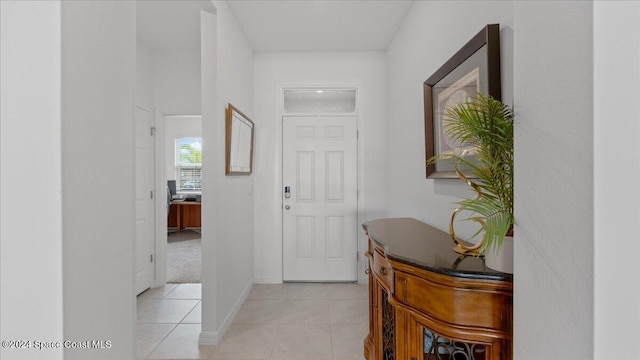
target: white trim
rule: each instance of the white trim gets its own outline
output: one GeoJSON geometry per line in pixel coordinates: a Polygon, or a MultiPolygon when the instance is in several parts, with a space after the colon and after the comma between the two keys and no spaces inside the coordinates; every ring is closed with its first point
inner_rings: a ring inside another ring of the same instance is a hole
{"type": "Polygon", "coordinates": [[[276,91],[277,95],[275,109],[279,109],[275,112],[276,120],[275,124],[279,124],[276,128],[275,141],[276,147],[275,151],[277,155],[274,164],[274,170],[276,178],[276,183],[279,187],[274,194],[276,198],[274,212],[278,226],[275,227],[275,238],[278,243],[277,246],[280,250],[277,254],[277,259],[279,259],[279,271],[276,272],[277,276],[276,283],[283,283],[284,275],[283,242],[283,203],[282,199],[283,169],[283,165],[282,161],[283,155],[283,117],[284,111],[283,106],[284,102],[283,95],[283,89],[287,86],[283,84],[276,84],[276,91]]]}
{"type": "MultiPolygon", "coordinates": [[[[152,158],[154,179],[156,179],[153,184],[152,189],[153,192],[152,209],[151,217],[153,222],[152,231],[153,243],[154,243],[152,255],[153,259],[152,265],[153,269],[153,275],[149,283],[149,289],[163,285],[157,285],[157,251],[159,224],[160,217],[159,215],[158,202],[161,198],[166,200],[165,189],[163,192],[159,192],[157,179],[158,171],[158,155],[157,132],[152,132],[152,158]]],[[[151,115],[151,127],[157,129],[157,121],[156,117],[157,111],[154,109],[139,105],[135,105],[136,109],[143,111],[151,115]]],[[[134,260],[134,282],[137,283],[137,276],[135,270],[137,266],[137,261],[134,260]]],[[[135,131],[136,123],[135,112],[134,113],[134,133],[135,131]]],[[[136,295],[139,295],[137,285],[135,285],[136,287],[135,291],[136,295]]],[[[134,253],[137,258],[137,251],[134,246],[134,253]]],[[[134,150],[136,144],[134,138],[134,150]]],[[[134,208],[138,205],[134,203],[134,208]]],[[[166,241],[166,234],[165,236],[165,243],[166,241]]]]}
{"type": "Polygon", "coordinates": [[[155,128],[154,142],[155,146],[155,175],[156,183],[155,187],[156,199],[155,207],[156,211],[156,238],[154,259],[155,271],[155,279],[153,285],[155,287],[160,287],[166,284],[167,268],[167,220],[166,197],[166,182],[164,158],[164,115],[156,109],[154,118],[155,128]]]}
{"type": "Polygon", "coordinates": [[[279,284],[283,283],[282,279],[281,278],[273,277],[257,277],[259,278],[254,278],[254,284],[279,284]]]}
{"type": "Polygon", "coordinates": [[[366,188],[364,183],[365,173],[364,165],[366,156],[364,152],[365,148],[366,139],[360,137],[360,134],[367,134],[366,128],[368,123],[362,119],[366,119],[366,109],[358,107],[364,97],[366,99],[367,93],[358,87],[356,102],[358,112],[357,115],[357,127],[358,131],[357,138],[357,221],[358,225],[357,236],[357,249],[359,256],[357,263],[357,281],[359,285],[368,284],[368,275],[365,274],[365,271],[368,267],[368,259],[365,255],[368,248],[368,238],[365,236],[361,226],[365,212],[363,204],[366,204],[367,196],[366,188]]]}
{"type": "Polygon", "coordinates": [[[199,335],[199,339],[198,343],[201,345],[210,345],[214,346],[218,344],[219,342],[218,332],[201,332],[199,335]]]}
{"type": "Polygon", "coordinates": [[[241,294],[236,301],[233,307],[224,320],[218,331],[214,332],[201,332],[199,336],[199,345],[217,345],[223,338],[238,312],[248,296],[253,286],[253,280],[250,280],[246,285],[243,290],[241,294]]]}

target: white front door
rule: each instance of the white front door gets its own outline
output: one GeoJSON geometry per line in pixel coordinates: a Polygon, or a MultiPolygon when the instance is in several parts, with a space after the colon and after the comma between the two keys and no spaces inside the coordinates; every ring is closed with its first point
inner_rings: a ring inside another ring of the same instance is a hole
{"type": "Polygon", "coordinates": [[[283,280],[288,281],[357,281],[357,118],[353,116],[340,116],[288,117],[284,116],[283,122],[283,280]]]}
{"type": "MultiPolygon", "coordinates": [[[[153,113],[140,108],[136,108],[135,121],[136,135],[135,158],[136,180],[136,236],[135,240],[136,250],[136,282],[135,287],[136,295],[149,288],[154,278],[153,252],[154,246],[154,224],[152,192],[154,187],[154,152],[152,131],[153,123],[153,113]]],[[[162,197],[167,194],[157,194],[162,197]]]]}

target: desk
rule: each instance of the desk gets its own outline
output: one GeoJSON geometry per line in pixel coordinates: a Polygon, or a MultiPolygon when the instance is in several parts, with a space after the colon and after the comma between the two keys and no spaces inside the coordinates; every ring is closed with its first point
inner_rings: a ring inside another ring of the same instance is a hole
{"type": "Polygon", "coordinates": [[[201,202],[177,201],[172,201],[170,206],[168,218],[168,227],[176,227],[177,231],[180,231],[185,228],[190,227],[201,227],[201,202]]]}

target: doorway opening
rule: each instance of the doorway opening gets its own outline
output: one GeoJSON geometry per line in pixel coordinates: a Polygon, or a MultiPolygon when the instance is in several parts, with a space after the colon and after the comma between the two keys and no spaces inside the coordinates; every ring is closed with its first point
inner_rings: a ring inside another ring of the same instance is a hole
{"type": "Polygon", "coordinates": [[[291,282],[357,282],[358,250],[358,166],[357,162],[358,144],[357,88],[317,88],[283,89],[282,144],[282,205],[283,263],[283,280],[291,282]]]}
{"type": "MultiPolygon", "coordinates": [[[[210,226],[191,223],[195,218],[200,219],[200,204],[202,188],[210,189],[197,176],[197,164],[202,165],[202,158],[195,155],[176,165],[175,149],[176,143],[189,146],[189,150],[201,150],[200,145],[205,146],[205,152],[215,153],[215,132],[201,132],[203,122],[205,129],[211,124],[215,114],[216,94],[211,92],[217,61],[215,50],[216,42],[216,9],[212,1],[202,0],[186,1],[169,0],[165,1],[136,1],[137,47],[136,102],[141,102],[155,109],[157,162],[156,183],[156,208],[155,281],[153,287],[137,297],[137,358],[182,357],[177,355],[168,355],[175,348],[174,339],[179,338],[179,348],[183,349],[186,344],[196,344],[215,327],[215,316],[203,318],[201,314],[203,308],[215,311],[215,283],[211,281],[212,271],[205,272],[209,277],[201,278],[201,266],[210,269],[215,258],[207,248],[211,242],[210,226]],[[182,244],[200,237],[202,231],[204,235],[204,252],[199,245],[196,251],[189,251],[193,260],[186,263],[198,263],[197,270],[192,271],[198,278],[171,278],[172,244],[182,244]],[[167,142],[167,124],[180,117],[180,129],[190,117],[197,117],[198,133],[180,133],[167,142]],[[169,225],[172,201],[182,204],[179,211],[175,210],[175,223],[169,225]],[[175,180],[177,198],[172,199],[167,180],[175,180]],[[187,237],[173,240],[173,232],[187,237]],[[177,284],[166,284],[170,282],[190,282],[177,284]]],[[[214,190],[207,194],[204,206],[211,206],[218,197],[214,190]]],[[[206,161],[210,163],[216,157],[207,155],[206,161]]]]}
{"type": "Polygon", "coordinates": [[[202,152],[201,115],[171,115],[164,117],[164,160],[165,176],[169,190],[168,199],[167,226],[167,283],[201,283],[201,206],[202,184],[202,152]]]}

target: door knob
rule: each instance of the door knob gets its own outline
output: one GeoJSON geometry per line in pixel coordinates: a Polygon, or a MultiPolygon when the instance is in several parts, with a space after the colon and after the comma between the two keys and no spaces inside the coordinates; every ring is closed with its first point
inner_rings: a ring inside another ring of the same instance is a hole
{"type": "Polygon", "coordinates": [[[290,208],[290,206],[288,205],[286,205],[284,206],[285,210],[289,210],[290,208]]]}

